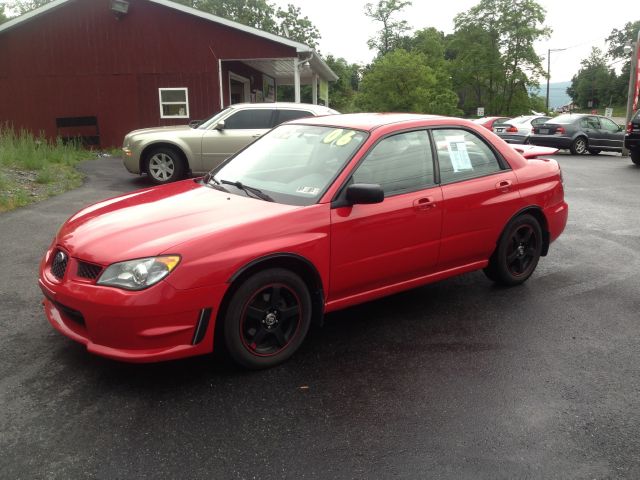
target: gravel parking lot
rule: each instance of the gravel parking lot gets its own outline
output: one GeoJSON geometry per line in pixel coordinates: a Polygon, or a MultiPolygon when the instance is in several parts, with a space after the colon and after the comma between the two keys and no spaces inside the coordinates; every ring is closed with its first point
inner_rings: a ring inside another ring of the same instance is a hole
{"type": "Polygon", "coordinates": [[[37,280],[38,262],[60,224],[71,214],[88,203],[147,185],[143,180],[127,175],[118,159],[103,158],[83,164],[89,178],[84,187],[30,207],[0,215],[0,240],[4,251],[0,279],[0,479],[131,478],[294,478],[546,478],[640,478],[640,170],[625,157],[604,154],[597,156],[556,155],[563,168],[570,215],[568,227],[526,285],[510,289],[498,288],[477,272],[329,315],[323,328],[314,328],[298,353],[282,367],[260,372],[245,372],[210,356],[153,365],[123,364],[95,357],[51,329],[42,311],[37,280]]]}

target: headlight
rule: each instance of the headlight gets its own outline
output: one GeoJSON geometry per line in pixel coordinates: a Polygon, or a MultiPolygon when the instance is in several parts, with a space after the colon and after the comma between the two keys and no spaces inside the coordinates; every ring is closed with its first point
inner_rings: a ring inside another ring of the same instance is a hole
{"type": "Polygon", "coordinates": [[[155,284],[164,278],[177,266],[180,261],[180,257],[176,255],[152,257],[116,263],[107,267],[98,280],[97,284],[116,287],[131,290],[141,290],[149,287],[155,284]]]}

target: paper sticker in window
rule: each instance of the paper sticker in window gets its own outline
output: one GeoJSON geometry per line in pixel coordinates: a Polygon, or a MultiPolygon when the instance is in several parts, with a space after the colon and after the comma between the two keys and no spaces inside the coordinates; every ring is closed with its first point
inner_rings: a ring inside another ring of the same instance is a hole
{"type": "Polygon", "coordinates": [[[467,170],[472,170],[473,168],[471,163],[464,136],[451,136],[446,138],[447,146],[454,172],[457,172],[467,170]]]}
{"type": "Polygon", "coordinates": [[[316,187],[301,186],[296,189],[296,193],[299,193],[309,195],[317,195],[320,191],[320,189],[316,187]]]}

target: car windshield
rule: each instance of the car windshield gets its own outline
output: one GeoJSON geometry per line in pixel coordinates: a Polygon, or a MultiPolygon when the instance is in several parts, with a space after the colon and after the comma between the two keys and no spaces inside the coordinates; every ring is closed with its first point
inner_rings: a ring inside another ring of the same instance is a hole
{"type": "MultiPolygon", "coordinates": [[[[208,177],[210,182],[216,183],[227,189],[233,183],[253,189],[258,189],[276,202],[294,205],[309,205],[317,202],[324,192],[367,137],[366,132],[344,128],[292,124],[278,126],[225,163],[213,170],[208,177]]],[[[234,187],[233,193],[241,193],[242,188],[234,187]]]]}
{"type": "Polygon", "coordinates": [[[233,109],[229,107],[215,114],[198,125],[197,129],[209,129],[213,125],[217,124],[220,120],[223,117],[230,111],[233,109]]]}

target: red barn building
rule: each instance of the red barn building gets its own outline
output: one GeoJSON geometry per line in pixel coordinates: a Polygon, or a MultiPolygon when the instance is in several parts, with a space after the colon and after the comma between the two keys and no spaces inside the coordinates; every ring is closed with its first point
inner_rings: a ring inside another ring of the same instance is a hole
{"type": "Polygon", "coordinates": [[[43,132],[48,138],[81,136],[95,145],[118,147],[127,131],[148,126],[184,124],[194,119],[204,119],[231,103],[274,101],[277,85],[295,85],[296,101],[300,98],[300,84],[312,84],[314,104],[323,86],[338,78],[312,48],[297,42],[165,0],[55,0],[45,6],[0,25],[0,122],[27,129],[35,133],[43,132]]]}

